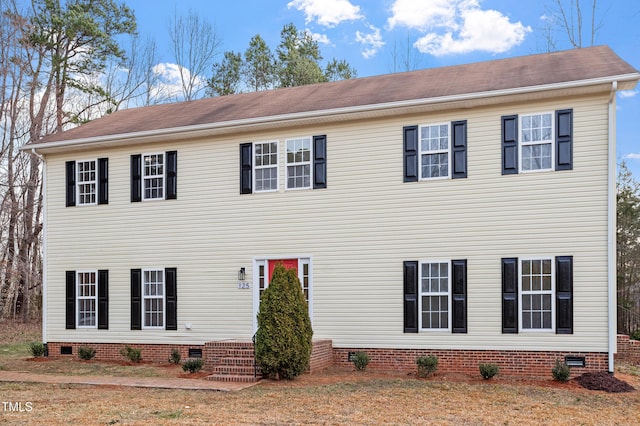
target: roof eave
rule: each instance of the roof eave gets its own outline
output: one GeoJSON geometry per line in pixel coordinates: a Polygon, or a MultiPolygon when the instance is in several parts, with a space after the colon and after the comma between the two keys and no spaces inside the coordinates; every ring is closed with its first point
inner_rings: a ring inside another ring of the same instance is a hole
{"type": "Polygon", "coordinates": [[[149,143],[161,140],[165,141],[218,134],[268,129],[276,126],[280,127],[285,123],[292,125],[302,125],[322,119],[340,120],[357,119],[377,116],[382,111],[395,111],[399,114],[418,112],[421,108],[436,109],[450,108],[454,106],[468,108],[477,105],[487,104],[484,100],[495,98],[497,103],[502,102],[505,98],[540,94],[544,92],[554,93],[560,91],[574,90],[592,87],[594,92],[608,90],[613,82],[618,82],[618,90],[632,90],[640,78],[639,72],[622,75],[525,87],[416,99],[391,102],[285,114],[211,123],[189,126],[167,128],[144,131],[41,143],[27,144],[20,149],[25,150],[36,150],[42,154],[90,148],[104,145],[115,146],[134,143],[149,143]]]}

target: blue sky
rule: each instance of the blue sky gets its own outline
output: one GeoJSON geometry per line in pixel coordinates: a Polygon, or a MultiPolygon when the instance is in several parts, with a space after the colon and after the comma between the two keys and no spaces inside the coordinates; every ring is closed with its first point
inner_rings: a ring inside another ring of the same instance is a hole
{"type": "MultiPolygon", "coordinates": [[[[359,78],[403,70],[403,65],[394,65],[394,47],[397,52],[396,63],[402,62],[408,51],[417,68],[428,68],[546,52],[547,46],[544,28],[553,16],[554,0],[268,0],[221,1],[217,0],[124,0],[135,11],[142,38],[151,37],[156,41],[161,61],[171,63],[168,31],[169,23],[175,14],[186,16],[191,10],[214,25],[222,40],[219,59],[226,50],[244,52],[251,37],[259,33],[274,51],[280,39],[280,31],[285,24],[294,23],[300,30],[306,29],[317,39],[325,60],[333,58],[346,59],[357,71],[359,78]]],[[[596,16],[601,25],[594,44],[606,44],[636,69],[640,69],[640,3],[636,0],[598,0],[596,16]]],[[[640,181],[640,137],[634,126],[640,117],[640,86],[636,91],[618,93],[617,162],[624,160],[640,181]]],[[[571,48],[565,33],[553,33],[558,50],[571,48]]],[[[580,0],[583,5],[584,26],[589,28],[591,17],[591,0],[580,0]]],[[[585,28],[582,45],[590,45],[590,35],[585,28]]]]}

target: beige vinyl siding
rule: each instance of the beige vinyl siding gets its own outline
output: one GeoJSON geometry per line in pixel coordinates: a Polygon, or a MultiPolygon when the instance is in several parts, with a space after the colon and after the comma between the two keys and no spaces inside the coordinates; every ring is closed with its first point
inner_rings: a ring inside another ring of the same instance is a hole
{"type": "Polygon", "coordinates": [[[253,333],[253,290],[237,289],[237,270],[245,266],[248,280],[252,280],[254,259],[310,256],[312,264],[314,337],[333,339],[334,346],[396,348],[431,348],[607,351],[607,96],[510,105],[317,126],[224,137],[47,156],[48,341],[196,343],[225,338],[250,338],[253,333]],[[574,335],[547,333],[501,334],[501,257],[574,256],[574,335]],[[403,260],[468,259],[468,334],[439,332],[403,333],[403,260]],[[501,175],[500,116],[551,111],[568,108],[574,108],[573,170],[501,175]],[[468,178],[403,182],[402,126],[445,122],[468,121],[468,178]],[[130,330],[130,268],[177,267],[178,331],[130,330]],[[109,269],[109,330],[64,330],[64,270],[109,269]],[[178,200],[130,203],[130,154],[178,150],[178,200]],[[285,138],[317,135],[327,134],[327,190],[285,190],[285,138]],[[109,205],[65,208],[64,161],[100,157],[109,157],[109,205]],[[239,143],[279,140],[280,172],[279,192],[239,195],[239,143]]]}

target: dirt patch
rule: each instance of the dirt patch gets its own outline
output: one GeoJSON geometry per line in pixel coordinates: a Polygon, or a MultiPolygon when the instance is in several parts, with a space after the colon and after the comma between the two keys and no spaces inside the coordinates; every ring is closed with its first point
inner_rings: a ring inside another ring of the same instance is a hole
{"type": "Polygon", "coordinates": [[[601,390],[612,393],[631,392],[635,390],[631,385],[621,380],[606,372],[598,372],[596,373],[586,373],[576,378],[575,381],[585,388],[591,390],[601,390]]]}

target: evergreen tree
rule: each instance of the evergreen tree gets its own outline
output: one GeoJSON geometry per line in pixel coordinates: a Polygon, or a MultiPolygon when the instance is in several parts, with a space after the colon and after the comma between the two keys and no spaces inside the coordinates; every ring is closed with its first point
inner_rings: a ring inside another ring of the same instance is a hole
{"type": "Polygon", "coordinates": [[[246,84],[252,91],[258,91],[267,90],[272,88],[275,80],[276,68],[275,59],[270,49],[262,37],[258,34],[251,39],[248,47],[244,54],[245,63],[244,61],[243,73],[246,84]]]}
{"type": "Polygon", "coordinates": [[[256,360],[266,376],[282,379],[293,379],[308,368],[311,354],[313,333],[308,312],[308,307],[298,278],[295,269],[287,269],[280,263],[274,269],[271,281],[263,294],[257,319],[259,328],[256,334],[256,360]]]}
{"type": "Polygon", "coordinates": [[[241,76],[240,71],[243,63],[241,54],[228,51],[224,53],[224,58],[222,62],[214,64],[213,69],[213,76],[208,82],[208,94],[212,96],[221,96],[239,93],[239,87],[241,80],[241,76]]]}

